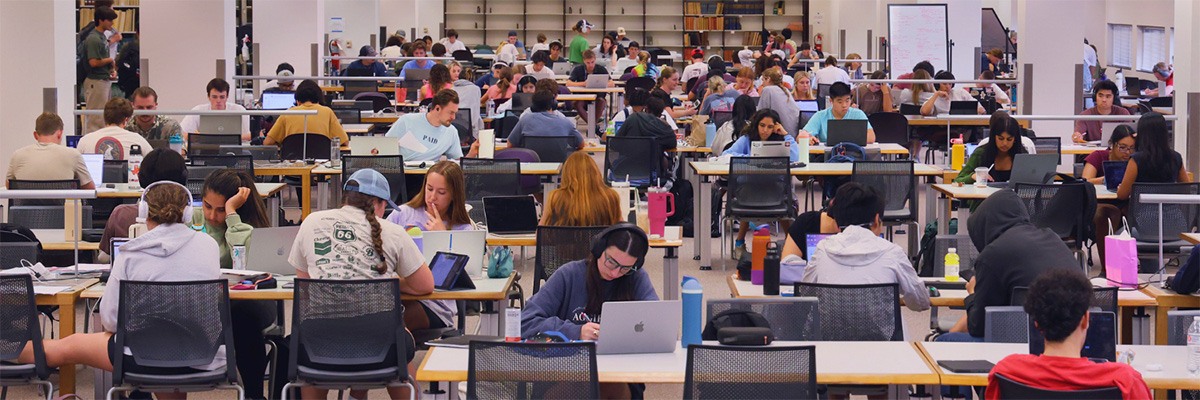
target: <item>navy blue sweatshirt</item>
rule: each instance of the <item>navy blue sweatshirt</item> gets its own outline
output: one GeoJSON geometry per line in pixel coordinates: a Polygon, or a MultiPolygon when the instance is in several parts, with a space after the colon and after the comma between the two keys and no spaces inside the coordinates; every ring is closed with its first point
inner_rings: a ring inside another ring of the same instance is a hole
{"type": "MultiPolygon", "coordinates": [[[[573,340],[579,340],[581,326],[588,322],[600,322],[600,315],[587,315],[584,311],[587,305],[588,293],[586,278],[588,266],[586,260],[576,260],[563,265],[550,277],[536,294],[530,298],[521,315],[521,330],[523,338],[529,338],[541,332],[558,331],[573,340]]],[[[634,301],[646,301],[659,300],[647,273],[642,269],[618,279],[632,279],[635,290],[634,301]]],[[[612,290],[612,282],[606,281],[603,286],[606,293],[612,290]]],[[[610,292],[604,297],[610,297],[610,292]]]]}

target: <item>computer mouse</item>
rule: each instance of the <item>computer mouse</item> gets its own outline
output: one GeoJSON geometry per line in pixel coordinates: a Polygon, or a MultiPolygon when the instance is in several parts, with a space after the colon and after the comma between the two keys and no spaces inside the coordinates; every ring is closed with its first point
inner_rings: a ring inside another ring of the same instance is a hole
{"type": "Polygon", "coordinates": [[[929,288],[928,286],[929,292],[929,297],[940,297],[940,292],[938,288],[930,286],[929,288]]]}

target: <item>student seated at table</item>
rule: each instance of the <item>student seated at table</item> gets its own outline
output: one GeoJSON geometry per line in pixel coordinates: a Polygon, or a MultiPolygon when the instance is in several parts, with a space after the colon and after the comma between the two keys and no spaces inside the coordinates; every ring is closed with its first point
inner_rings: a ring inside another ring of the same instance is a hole
{"type": "MultiPolygon", "coordinates": [[[[146,233],[122,245],[120,254],[114,261],[110,277],[105,288],[99,314],[104,331],[96,333],[79,333],[60,339],[50,339],[43,342],[46,364],[53,368],[69,364],[80,364],[107,371],[113,371],[113,358],[122,357],[124,371],[128,373],[191,373],[206,372],[224,368],[226,364],[225,352],[220,350],[211,362],[190,367],[154,368],[138,365],[136,359],[129,352],[117,353],[114,334],[118,326],[119,292],[122,281],[188,281],[220,279],[218,246],[211,237],[191,229],[186,222],[185,208],[191,204],[191,196],[183,185],[168,180],[148,186],[144,197],[147,207],[146,223],[149,229],[146,233]]],[[[17,359],[19,363],[30,364],[34,362],[32,344],[27,343],[17,359]]],[[[181,399],[187,396],[182,393],[156,393],[158,399],[181,399]]]]}
{"type": "Polygon", "coordinates": [[[499,62],[494,62],[492,65],[491,70],[481,76],[474,82],[476,86],[480,87],[481,90],[486,91],[493,85],[494,85],[499,76],[502,69],[509,66],[507,63],[499,62]]]}
{"type": "Polygon", "coordinates": [[[732,110],[733,104],[740,95],[736,89],[726,89],[726,84],[723,78],[714,76],[707,81],[707,89],[698,114],[701,115],[712,115],[712,111],[722,111],[727,112],[732,110]]]}
{"type": "MultiPolygon", "coordinates": [[[[901,74],[895,79],[927,79],[935,74],[935,69],[929,61],[925,60],[918,63],[912,68],[912,72],[901,74]],[[927,78],[919,78],[917,75],[917,71],[925,71],[927,78]]],[[[908,83],[896,83],[893,88],[900,90],[910,89],[916,84],[908,83]]]]}
{"type": "Polygon", "coordinates": [[[1045,340],[1043,355],[1012,354],[999,361],[989,373],[985,398],[1005,398],[999,385],[999,375],[1027,386],[1048,390],[1070,391],[1118,387],[1126,399],[1148,399],[1152,397],[1151,392],[1140,373],[1128,364],[1117,362],[1096,362],[1081,356],[1089,325],[1089,318],[1094,289],[1087,278],[1076,271],[1056,270],[1043,273],[1030,285],[1024,308],[1045,340]]]}
{"type": "MultiPolygon", "coordinates": [[[[220,78],[212,78],[205,87],[207,99],[207,103],[198,105],[192,108],[193,111],[229,110],[234,111],[246,111],[245,107],[238,103],[229,101],[230,87],[228,82],[220,78]]],[[[189,134],[198,132],[201,117],[197,115],[188,115],[183,118],[180,125],[185,143],[189,134]]],[[[250,115],[242,115],[242,132],[241,140],[246,141],[253,139],[250,129],[250,115]]],[[[214,132],[199,132],[200,133],[216,133],[214,132]]]]}
{"type": "Polygon", "coordinates": [[[967,228],[972,242],[979,252],[973,267],[975,274],[966,284],[968,295],[965,300],[966,313],[949,332],[938,337],[936,341],[965,342],[982,342],[984,337],[986,306],[1010,306],[1012,289],[1018,286],[1028,287],[1040,273],[1056,269],[1069,270],[1083,275],[1073,253],[1050,228],[1037,228],[1031,223],[1029,214],[1021,199],[1011,190],[999,190],[984,200],[968,219],[967,228]]]}
{"type": "MultiPolygon", "coordinates": [[[[956,88],[954,83],[936,83],[936,90],[931,97],[922,104],[921,114],[927,116],[931,116],[949,113],[950,109],[951,103],[955,101],[965,101],[978,102],[975,98],[971,96],[969,92],[961,88],[956,88]]],[[[954,75],[948,71],[940,71],[934,78],[938,80],[955,80],[954,75]]],[[[981,105],[977,105],[977,113],[982,114],[985,112],[981,105]]]]}
{"type": "Polygon", "coordinates": [[[681,118],[695,115],[697,110],[692,107],[691,103],[683,104],[682,108],[677,110],[674,106],[677,101],[670,96],[678,87],[680,83],[680,75],[673,67],[663,67],[656,82],[655,88],[651,92],[652,97],[656,97],[661,99],[666,107],[665,109],[672,118],[681,118]]]}
{"type": "MultiPolygon", "coordinates": [[[[405,161],[437,161],[442,155],[454,161],[463,157],[457,130],[452,125],[459,107],[459,99],[455,90],[443,89],[434,96],[426,113],[413,113],[402,115],[393,123],[386,136],[399,139],[401,155],[405,161]]],[[[467,157],[477,157],[479,144],[477,140],[472,146],[467,157]]]]}
{"type": "Polygon", "coordinates": [[[63,127],[62,119],[54,113],[43,113],[37,117],[33,136],[36,143],[14,150],[6,175],[6,180],[77,180],[80,189],[90,190],[95,188],[95,183],[89,172],[81,154],[76,150],[62,145],[63,127]]]}
{"type": "Polygon", "coordinates": [[[754,115],[756,105],[751,96],[745,95],[741,95],[735,100],[733,105],[730,119],[717,128],[715,136],[711,142],[712,156],[719,156],[730,147],[734,142],[740,138],[750,120],[754,115]]]}
{"type": "Polygon", "coordinates": [[[884,200],[874,187],[855,182],[848,182],[839,187],[835,196],[836,201],[829,206],[829,213],[841,231],[819,242],[803,274],[802,282],[828,284],[867,284],[898,283],[900,292],[906,306],[913,311],[924,311],[930,308],[929,293],[901,247],[881,237],[883,226],[881,219],[885,206],[884,200]]]}
{"type": "MultiPolygon", "coordinates": [[[[731,147],[725,150],[724,153],[733,157],[749,157],[751,153],[752,141],[782,141],[790,143],[790,151],[789,162],[800,162],[799,146],[795,142],[794,137],[787,133],[780,121],[779,114],[769,109],[760,109],[752,117],[741,134],[731,147]]],[[[733,259],[737,260],[745,249],[744,238],[749,227],[748,221],[741,221],[739,225],[738,232],[735,242],[733,254],[733,259]]],[[[789,226],[789,221],[783,219],[781,223],[786,231],[789,226]]]]}
{"type": "Polygon", "coordinates": [[[755,79],[753,70],[748,67],[744,67],[739,70],[734,82],[727,84],[726,89],[736,90],[741,95],[747,95],[753,97],[758,97],[759,94],[754,84],[755,79]]]}
{"type": "Polygon", "coordinates": [[[547,52],[534,52],[531,57],[532,64],[527,70],[527,76],[531,76],[539,80],[542,79],[555,79],[555,75],[551,67],[547,65],[548,57],[547,52]]]}
{"type": "Polygon", "coordinates": [[[342,146],[347,146],[350,140],[338,118],[331,108],[321,104],[324,98],[324,93],[318,84],[312,80],[304,80],[297,87],[295,98],[299,105],[289,108],[289,110],[308,111],[313,110],[317,111],[317,115],[283,115],[278,118],[264,139],[263,145],[281,145],[286,137],[296,134],[302,134],[306,133],[324,135],[331,139],[338,138],[342,146]]]}
{"type": "Polygon", "coordinates": [[[556,226],[607,226],[621,222],[624,218],[620,213],[620,196],[606,184],[598,167],[589,154],[582,152],[574,152],[563,164],[560,176],[561,182],[558,188],[550,192],[546,197],[544,209],[539,225],[556,226]]]}
{"type": "MultiPolygon", "coordinates": [[[[1011,103],[1011,99],[1005,90],[1001,89],[999,85],[995,83],[977,83],[976,87],[981,88],[985,94],[994,97],[997,103],[1002,105],[1011,103]]],[[[995,80],[996,78],[995,74],[991,71],[983,71],[978,78],[980,80],[995,80]]]]}
{"type": "MultiPolygon", "coordinates": [[[[156,149],[145,156],[139,169],[138,176],[140,184],[147,187],[154,183],[161,181],[170,181],[185,185],[187,181],[187,168],[185,160],[179,153],[165,149],[156,149]]],[[[131,225],[138,223],[136,219],[138,212],[138,204],[123,204],[115,207],[107,220],[100,243],[100,250],[106,253],[110,250],[112,238],[130,238],[131,225]]]]}
{"type": "Polygon", "coordinates": [[[829,56],[822,63],[823,67],[813,73],[815,79],[819,85],[829,85],[839,81],[849,85],[850,81],[850,77],[848,73],[837,65],[837,60],[834,56],[829,56]]]}
{"type": "MultiPolygon", "coordinates": [[[[591,240],[600,243],[586,260],[573,261],[565,264],[552,274],[539,291],[530,298],[521,315],[521,333],[526,339],[543,332],[558,331],[571,340],[598,340],[603,333],[602,322],[599,321],[603,303],[618,301],[654,301],[659,299],[647,273],[642,268],[649,246],[646,234],[634,225],[620,224],[612,227],[600,236],[591,240]]],[[[632,385],[621,383],[601,383],[600,388],[602,398],[611,399],[630,398],[632,385]]]]}
{"type": "MultiPolygon", "coordinates": [[[[418,297],[431,293],[434,288],[434,280],[421,252],[402,227],[382,219],[383,213],[388,205],[398,208],[389,198],[391,193],[388,183],[383,175],[372,169],[362,169],[349,176],[342,192],[343,206],[337,209],[314,212],[304,219],[294,242],[288,261],[297,271],[297,277],[307,279],[341,280],[368,279],[398,279],[401,293],[418,297]],[[339,234],[337,248],[356,257],[334,257],[317,253],[317,245],[330,243],[335,235],[335,230],[352,230],[351,240],[345,242],[339,234]]],[[[388,351],[389,356],[381,364],[356,366],[352,371],[366,371],[385,368],[407,363],[410,375],[415,377],[415,369],[411,362],[415,354],[415,344],[408,328],[402,337],[406,360],[396,360],[391,357],[396,351],[388,351]]],[[[302,399],[326,398],[328,390],[302,386],[302,399]]],[[[388,387],[388,393],[391,398],[407,398],[409,394],[407,387],[388,387]]],[[[425,313],[421,307],[405,307],[405,321],[409,320],[409,313],[425,313]]],[[[350,397],[357,399],[366,399],[366,390],[350,390],[350,397]]],[[[415,379],[411,383],[420,390],[415,379]]]]}
{"type": "Polygon", "coordinates": [[[568,145],[573,149],[583,149],[584,141],[574,122],[567,118],[554,112],[557,102],[557,94],[548,90],[537,90],[532,97],[531,113],[521,116],[509,135],[508,142],[511,147],[523,147],[525,137],[568,137],[568,145]]]}
{"type": "Polygon", "coordinates": [[[646,105],[641,111],[629,115],[623,123],[620,129],[615,132],[616,137],[651,137],[660,150],[673,149],[677,147],[677,139],[674,132],[661,116],[665,113],[665,107],[661,99],[653,96],[646,100],[646,105]]]}
{"type": "MultiPolygon", "coordinates": [[[[1094,106],[1083,111],[1078,115],[1130,115],[1129,109],[1119,106],[1120,96],[1117,84],[1111,81],[1105,80],[1096,83],[1093,88],[1092,95],[1094,106]]],[[[1071,138],[1075,143],[1090,141],[1097,141],[1102,139],[1102,121],[1086,121],[1080,120],[1074,122],[1074,131],[1071,138]]]]}
{"type": "MultiPolygon", "coordinates": [[[[802,213],[798,215],[789,228],[781,256],[784,260],[789,256],[795,256],[807,261],[807,235],[814,234],[836,234],[840,232],[837,222],[825,211],[814,210],[802,213]]],[[[830,200],[831,205],[836,201],[836,197],[830,200]]]]}
{"type": "MultiPolygon", "coordinates": [[[[852,107],[853,101],[851,90],[848,84],[839,81],[833,83],[829,89],[830,105],[823,110],[818,111],[810,118],[802,131],[810,134],[810,144],[817,144],[827,141],[828,123],[829,119],[844,120],[868,120],[867,116],[862,110],[852,107]]],[[[867,126],[867,143],[875,143],[875,134],[872,127],[868,121],[867,126]]]]}
{"type": "MultiPolygon", "coordinates": [[[[528,74],[527,74],[519,79],[516,85],[517,89],[516,93],[535,93],[536,89],[536,85],[538,78],[528,74]]],[[[506,101],[496,106],[494,115],[503,115],[512,109],[513,103],[512,101],[506,101]]],[[[525,110],[529,110],[528,106],[525,110]]]]}
{"type": "MultiPolygon", "coordinates": [[[[582,64],[573,68],[565,85],[569,87],[585,87],[587,79],[591,75],[608,75],[609,73],[605,66],[598,64],[596,55],[594,51],[590,49],[582,50],[582,64]]],[[[599,134],[602,128],[598,123],[607,105],[604,94],[599,92],[595,101],[577,101],[573,102],[575,107],[579,114],[585,118],[591,118],[597,122],[597,134],[599,134]],[[589,106],[593,109],[590,116],[587,111],[590,103],[594,103],[589,106]]],[[[614,87],[615,83],[611,79],[607,79],[607,87],[614,87]]]]}
{"type": "Polygon", "coordinates": [[[1133,127],[1123,124],[1115,128],[1105,149],[1094,151],[1085,158],[1085,165],[1081,176],[1094,184],[1104,184],[1105,174],[1103,163],[1107,161],[1128,161],[1136,149],[1136,138],[1133,127]]]}
{"type": "MultiPolygon", "coordinates": [[[[348,76],[351,70],[363,70],[370,71],[372,76],[388,76],[387,68],[383,63],[373,59],[362,59],[360,58],[350,63],[341,73],[342,76],[348,76]]],[[[359,57],[376,57],[379,55],[371,45],[365,45],[360,48],[359,57]]]]}
{"type": "MultiPolygon", "coordinates": [[[[935,92],[934,85],[929,83],[916,83],[906,84],[897,84],[893,86],[897,89],[902,85],[908,86],[902,90],[899,100],[901,104],[909,104],[921,106],[933,97],[935,92]]],[[[920,80],[924,80],[931,79],[931,75],[923,69],[916,69],[913,73],[903,75],[912,75],[907,79],[920,80]]]]}
{"type": "Polygon", "coordinates": [[[975,169],[979,167],[989,168],[989,181],[994,182],[1007,182],[1011,175],[1014,160],[1016,155],[1028,152],[1024,144],[1025,140],[1019,132],[1021,128],[1018,122],[1003,111],[997,111],[990,119],[989,137],[977,147],[963,166],[959,174],[953,181],[968,184],[975,183],[975,169]]]}
{"type": "Polygon", "coordinates": [[[817,100],[812,88],[812,79],[809,73],[804,71],[795,72],[793,79],[795,83],[793,89],[792,95],[794,100],[801,101],[799,100],[815,101],[817,100]]]}
{"type": "MultiPolygon", "coordinates": [[[[466,208],[465,183],[463,171],[457,163],[450,161],[440,161],[432,166],[425,175],[424,186],[409,202],[402,205],[388,215],[387,221],[405,228],[414,226],[423,231],[474,230],[475,226],[471,220],[466,208]]],[[[451,300],[404,301],[406,310],[411,308],[423,310],[423,312],[405,312],[405,325],[409,330],[436,329],[455,326],[455,317],[458,311],[456,302],[451,300]]]]}
{"type": "Polygon", "coordinates": [[[547,60],[547,65],[553,66],[554,64],[560,62],[567,62],[567,60],[562,57],[562,51],[563,47],[562,43],[558,41],[550,42],[549,48],[549,52],[547,60]]]}
{"type": "MultiPolygon", "coordinates": [[[[856,108],[861,109],[867,116],[880,112],[892,112],[896,109],[892,102],[891,89],[887,83],[865,83],[857,86],[855,90],[854,102],[857,103],[856,108]]],[[[887,74],[882,71],[878,70],[871,73],[870,79],[887,79],[887,74]]]]}
{"type": "Polygon", "coordinates": [[[494,85],[490,86],[485,92],[481,98],[480,103],[482,107],[490,100],[495,104],[500,104],[508,101],[516,91],[517,87],[512,68],[507,67],[503,67],[496,76],[497,79],[494,85]]]}
{"type": "Polygon", "coordinates": [[[799,109],[789,92],[788,88],[783,87],[783,76],[778,68],[770,68],[765,71],[763,75],[764,84],[760,90],[761,95],[757,107],[759,111],[769,109],[776,113],[775,122],[781,124],[788,136],[795,136],[799,129],[799,109]]]}
{"type": "Polygon", "coordinates": [[[410,54],[407,55],[410,57],[420,57],[418,59],[405,62],[399,74],[399,78],[405,78],[407,71],[417,69],[431,69],[436,62],[423,57],[427,57],[428,46],[424,41],[419,40],[412,43],[409,49],[410,54]]]}
{"type": "Polygon", "coordinates": [[[140,135],[123,128],[134,112],[131,103],[123,98],[112,98],[105,105],[103,116],[105,127],[86,134],[80,139],[76,146],[79,153],[86,154],[103,154],[106,160],[127,160],[133,145],[138,145],[143,155],[153,150],[148,141],[140,135]]]}
{"type": "Polygon", "coordinates": [[[1189,182],[1188,174],[1179,153],[1173,150],[1168,129],[1164,118],[1160,113],[1153,112],[1142,115],[1138,122],[1136,142],[1137,150],[1130,158],[1123,180],[1118,189],[1117,197],[1122,200],[1130,199],[1134,183],[1160,183],[1189,182]]]}
{"type": "Polygon", "coordinates": [[[437,91],[444,89],[448,89],[453,87],[454,78],[451,77],[451,71],[446,65],[440,64],[436,64],[431,68],[428,81],[419,89],[418,96],[419,101],[434,97],[437,91]]]}

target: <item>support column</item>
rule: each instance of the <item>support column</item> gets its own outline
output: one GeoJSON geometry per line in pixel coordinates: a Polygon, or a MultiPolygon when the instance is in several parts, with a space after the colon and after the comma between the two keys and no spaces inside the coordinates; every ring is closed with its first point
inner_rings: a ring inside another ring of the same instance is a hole
{"type": "Polygon", "coordinates": [[[1175,114],[1180,118],[1175,123],[1177,133],[1187,132],[1186,136],[1176,133],[1174,147],[1184,158],[1188,171],[1200,175],[1200,60],[1200,51],[1195,44],[1200,42],[1200,5],[1196,1],[1178,0],[1175,2],[1175,57],[1173,62],[1175,74],[1175,105],[1175,114]],[[1186,131],[1181,127],[1189,127],[1186,131]]]}
{"type": "MultiPolygon", "coordinates": [[[[1031,113],[1039,115],[1072,115],[1077,113],[1074,100],[1076,96],[1076,64],[1081,63],[1084,22],[1082,18],[1056,18],[1053,23],[1046,23],[1045,16],[1056,15],[1066,16],[1077,15],[1083,8],[1096,6],[1097,0],[1060,0],[1054,1],[1018,0],[1019,21],[1028,23],[1020,25],[1021,35],[1019,60],[1024,64],[1034,61],[1032,68],[1037,77],[1037,85],[1025,84],[1030,89],[1023,95],[1024,99],[1037,99],[1031,106],[1031,113]]],[[[1035,121],[1033,125],[1039,136],[1057,136],[1069,141],[1073,128],[1073,121],[1035,121]]],[[[1023,80],[1032,76],[1022,76],[1023,80]]]]}

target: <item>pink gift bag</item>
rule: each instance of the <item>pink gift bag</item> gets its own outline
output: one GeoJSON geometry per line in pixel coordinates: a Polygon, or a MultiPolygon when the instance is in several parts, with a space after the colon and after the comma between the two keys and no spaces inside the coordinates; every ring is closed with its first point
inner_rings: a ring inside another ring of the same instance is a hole
{"type": "Polygon", "coordinates": [[[1137,247],[1135,239],[1129,235],[1127,222],[1125,223],[1127,229],[1120,234],[1111,234],[1105,237],[1105,259],[1106,277],[1114,284],[1121,287],[1136,287],[1138,280],[1137,274],[1138,270],[1137,247]]]}

